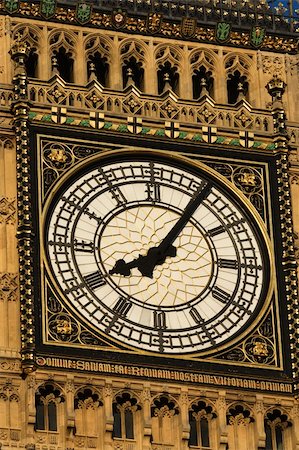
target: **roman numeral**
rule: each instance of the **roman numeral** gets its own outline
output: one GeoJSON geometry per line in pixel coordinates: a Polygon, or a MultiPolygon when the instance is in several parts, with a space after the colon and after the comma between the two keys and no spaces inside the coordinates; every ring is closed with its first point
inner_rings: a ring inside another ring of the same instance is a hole
{"type": "Polygon", "coordinates": [[[212,291],[212,295],[214,298],[222,303],[226,303],[225,304],[231,299],[230,294],[229,294],[220,288],[219,289],[216,285],[212,291]]]}
{"type": "Polygon", "coordinates": [[[221,225],[221,226],[216,227],[210,230],[208,230],[207,234],[212,237],[213,237],[222,233],[225,232],[225,228],[221,225]]]}
{"type": "Polygon", "coordinates": [[[160,329],[166,329],[166,316],[164,311],[154,311],[154,327],[160,329]]]}
{"type": "Polygon", "coordinates": [[[85,281],[89,288],[93,290],[98,288],[106,284],[106,283],[101,272],[99,271],[97,271],[95,272],[83,277],[85,281]]]}
{"type": "Polygon", "coordinates": [[[155,183],[147,183],[146,194],[147,192],[147,200],[154,202],[158,202],[161,200],[160,189],[160,185],[155,183]]]}
{"type": "Polygon", "coordinates": [[[239,265],[237,260],[233,260],[222,258],[221,257],[218,261],[218,266],[221,268],[234,269],[238,269],[239,265]]]}
{"type": "Polygon", "coordinates": [[[111,194],[113,198],[117,203],[118,205],[122,205],[122,204],[127,202],[127,200],[123,193],[122,192],[118,187],[113,187],[110,191],[111,194]]]}
{"type": "Polygon", "coordinates": [[[93,242],[78,241],[76,238],[73,242],[73,246],[74,250],[80,252],[93,253],[94,249],[94,245],[93,242]]]}
{"type": "Polygon", "coordinates": [[[115,313],[116,313],[121,316],[126,316],[131,308],[132,308],[132,303],[129,302],[129,301],[122,297],[120,297],[113,309],[114,309],[115,313]]]}
{"type": "MultiPolygon", "coordinates": [[[[109,176],[100,168],[98,170],[107,183],[109,187],[109,191],[113,198],[116,202],[118,206],[123,204],[127,202],[127,200],[120,188],[118,186],[114,186],[109,176]]],[[[114,176],[115,176],[113,172],[112,174],[114,176]]]]}
{"type": "Polygon", "coordinates": [[[194,308],[191,308],[189,312],[192,318],[196,323],[201,324],[203,321],[203,319],[197,310],[193,307],[194,308]]]}

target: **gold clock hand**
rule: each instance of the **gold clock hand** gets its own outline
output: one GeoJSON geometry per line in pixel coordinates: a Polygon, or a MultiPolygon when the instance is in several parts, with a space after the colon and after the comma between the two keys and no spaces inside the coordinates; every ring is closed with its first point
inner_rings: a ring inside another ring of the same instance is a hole
{"type": "Polygon", "coordinates": [[[156,266],[163,264],[168,256],[172,257],[176,256],[176,249],[172,244],[186,225],[203,200],[211,193],[212,186],[209,182],[203,188],[197,191],[190,200],[185,209],[182,215],[165,237],[157,247],[150,248],[145,256],[140,256],[132,261],[127,263],[122,259],[118,260],[109,272],[111,274],[118,274],[128,276],[131,274],[131,269],[136,267],[142,275],[153,279],[153,271],[156,266]]]}

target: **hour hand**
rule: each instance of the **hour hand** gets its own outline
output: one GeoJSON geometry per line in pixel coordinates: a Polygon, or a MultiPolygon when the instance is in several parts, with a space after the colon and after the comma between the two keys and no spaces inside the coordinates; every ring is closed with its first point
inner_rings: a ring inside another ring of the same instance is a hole
{"type": "Polygon", "coordinates": [[[131,272],[131,271],[127,263],[122,259],[121,259],[117,261],[116,262],[113,268],[109,272],[109,274],[113,275],[114,274],[118,274],[126,276],[129,276],[131,272]]]}
{"type": "Polygon", "coordinates": [[[112,275],[115,274],[119,274],[125,276],[129,276],[131,273],[131,269],[136,267],[142,275],[149,278],[153,278],[153,272],[156,266],[163,264],[168,256],[172,257],[176,256],[176,249],[174,246],[170,245],[165,251],[161,251],[160,246],[156,247],[149,248],[147,255],[143,256],[139,255],[139,257],[127,263],[123,259],[117,260],[113,268],[108,273],[112,275]]]}

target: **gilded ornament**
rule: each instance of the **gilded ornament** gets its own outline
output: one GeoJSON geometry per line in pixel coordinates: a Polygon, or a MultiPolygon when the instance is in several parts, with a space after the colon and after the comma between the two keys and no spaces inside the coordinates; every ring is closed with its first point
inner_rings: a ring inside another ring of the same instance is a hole
{"type": "Polygon", "coordinates": [[[67,158],[67,156],[65,150],[60,148],[53,148],[51,151],[51,152],[48,157],[50,159],[53,161],[57,162],[62,163],[66,162],[67,158]]]}
{"type": "Polygon", "coordinates": [[[244,173],[240,174],[239,179],[240,184],[247,186],[256,186],[257,182],[256,181],[256,176],[254,173],[246,172],[242,172],[244,173]]]}
{"type": "Polygon", "coordinates": [[[162,15],[157,13],[150,13],[147,18],[147,31],[152,34],[155,34],[160,32],[162,24],[162,15]]]}
{"type": "Polygon", "coordinates": [[[196,19],[188,17],[184,17],[182,20],[181,31],[182,37],[191,39],[190,38],[194,37],[196,31],[196,27],[197,23],[196,19]]]}
{"type": "Polygon", "coordinates": [[[72,332],[72,325],[70,321],[66,319],[57,319],[57,323],[56,328],[58,336],[59,335],[70,335],[72,332]]]}
{"type": "Polygon", "coordinates": [[[258,356],[268,356],[269,353],[267,345],[265,342],[256,341],[253,347],[252,351],[253,355],[258,356]]]}
{"type": "Polygon", "coordinates": [[[120,9],[116,10],[114,10],[111,17],[112,23],[113,26],[118,29],[125,27],[127,20],[127,13],[124,11],[120,9]]]}

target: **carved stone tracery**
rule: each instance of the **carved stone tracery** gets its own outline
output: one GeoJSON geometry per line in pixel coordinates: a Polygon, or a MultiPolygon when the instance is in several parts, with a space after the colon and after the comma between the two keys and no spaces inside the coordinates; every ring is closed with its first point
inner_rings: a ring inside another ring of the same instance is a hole
{"type": "Polygon", "coordinates": [[[18,274],[10,273],[0,273],[0,301],[17,301],[19,298],[19,287],[18,274]]]}

